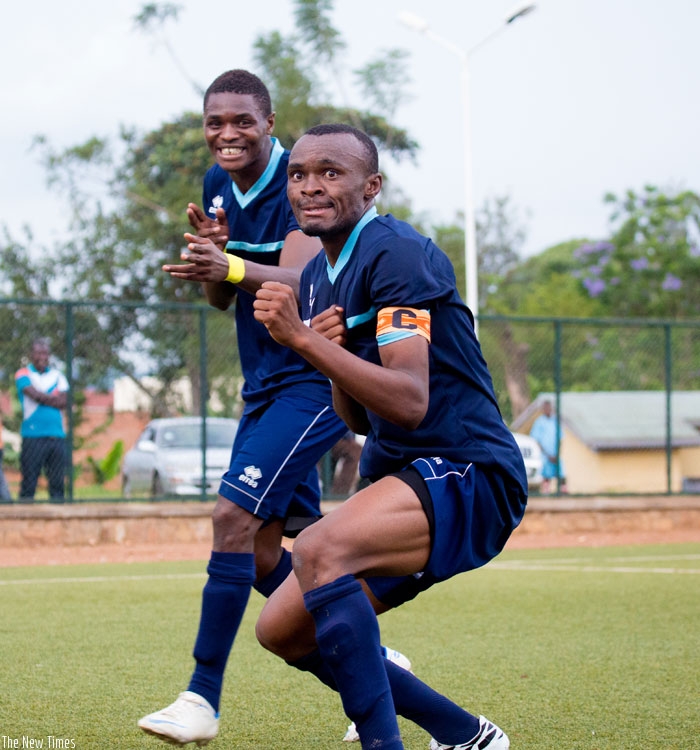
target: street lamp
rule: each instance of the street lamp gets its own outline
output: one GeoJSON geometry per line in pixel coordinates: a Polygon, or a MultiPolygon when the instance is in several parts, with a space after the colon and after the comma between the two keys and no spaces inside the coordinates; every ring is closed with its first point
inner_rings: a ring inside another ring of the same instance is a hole
{"type": "Polygon", "coordinates": [[[509,25],[536,9],[535,3],[516,6],[497,27],[469,49],[465,50],[452,42],[440,36],[431,30],[427,21],[411,12],[403,11],[399,13],[399,20],[408,27],[425,35],[433,41],[447,49],[459,58],[461,71],[461,90],[464,126],[464,170],[465,188],[464,203],[465,225],[465,246],[464,250],[466,283],[466,303],[473,313],[475,320],[475,330],[478,331],[478,264],[476,240],[476,228],[473,191],[473,175],[471,147],[470,74],[469,61],[472,54],[509,25]]]}

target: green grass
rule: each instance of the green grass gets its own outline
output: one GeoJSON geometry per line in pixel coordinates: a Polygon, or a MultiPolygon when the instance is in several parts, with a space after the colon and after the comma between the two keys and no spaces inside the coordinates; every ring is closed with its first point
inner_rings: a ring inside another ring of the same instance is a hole
{"type": "MultiPolygon", "coordinates": [[[[687,545],[507,552],[485,568],[437,586],[409,604],[381,617],[383,642],[408,654],[418,675],[474,713],[483,713],[507,730],[513,750],[690,750],[700,747],[700,585],[700,544],[687,545]]],[[[74,748],[160,748],[166,746],[136,729],[139,716],[168,704],[186,685],[192,668],[191,650],[197,626],[204,562],[10,568],[0,570],[0,747],[11,747],[4,738],[43,740],[46,749],[49,736],[74,740],[74,748]]],[[[223,693],[221,731],[212,748],[350,748],[340,742],[347,724],[338,697],[306,674],[298,673],[261,649],[254,640],[253,625],[263,600],[254,593],[232,654],[223,693]]],[[[427,750],[428,738],[422,730],[402,720],[401,727],[407,749],[427,750]]]]}

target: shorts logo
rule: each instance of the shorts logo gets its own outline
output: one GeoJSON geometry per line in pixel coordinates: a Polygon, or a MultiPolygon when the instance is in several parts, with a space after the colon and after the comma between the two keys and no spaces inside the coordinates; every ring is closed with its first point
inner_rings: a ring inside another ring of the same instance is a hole
{"type": "Polygon", "coordinates": [[[258,484],[258,480],[262,477],[262,473],[259,468],[251,465],[245,468],[243,473],[239,476],[239,480],[253,488],[257,488],[258,484]]]}

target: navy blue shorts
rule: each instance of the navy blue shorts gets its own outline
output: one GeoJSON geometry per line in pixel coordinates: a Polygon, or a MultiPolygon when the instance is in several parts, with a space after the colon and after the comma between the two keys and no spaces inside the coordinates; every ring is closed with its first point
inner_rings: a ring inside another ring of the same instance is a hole
{"type": "Polygon", "coordinates": [[[366,578],[367,584],[378,599],[388,606],[398,606],[438,582],[484,565],[500,553],[512,532],[523,518],[527,497],[517,486],[509,487],[501,475],[473,464],[460,468],[441,458],[420,458],[395,476],[404,479],[415,490],[424,506],[431,525],[431,552],[425,570],[411,576],[366,578]]]}
{"type": "Polygon", "coordinates": [[[229,470],[223,476],[218,493],[264,521],[295,518],[316,519],[320,517],[320,485],[316,466],[321,457],[346,433],[347,427],[329,405],[298,396],[283,395],[264,407],[242,417],[234,442],[229,470]]]}

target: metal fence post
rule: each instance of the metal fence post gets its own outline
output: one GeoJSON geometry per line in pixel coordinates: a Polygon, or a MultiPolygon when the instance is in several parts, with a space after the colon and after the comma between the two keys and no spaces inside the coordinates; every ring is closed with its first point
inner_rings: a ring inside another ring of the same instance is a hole
{"type": "Polygon", "coordinates": [[[199,349],[200,363],[200,414],[202,418],[201,433],[201,443],[203,447],[202,454],[202,483],[200,493],[200,499],[203,503],[207,498],[207,420],[208,400],[209,396],[208,389],[208,380],[207,357],[208,353],[207,342],[207,308],[201,307],[199,311],[199,329],[200,345],[199,349]]]}
{"type": "Polygon", "coordinates": [[[74,498],[74,471],[73,448],[74,433],[73,398],[74,383],[73,372],[73,345],[75,326],[73,305],[68,301],[65,305],[65,319],[66,373],[69,387],[67,397],[68,432],[67,441],[67,449],[68,453],[66,461],[67,481],[67,497],[71,503],[74,498]]]}
{"type": "Polygon", "coordinates": [[[560,449],[561,445],[561,403],[562,381],[562,320],[554,320],[554,374],[555,396],[556,432],[556,461],[557,495],[561,495],[560,449]]]}
{"type": "Polygon", "coordinates": [[[665,427],[666,449],[667,489],[667,493],[671,495],[672,489],[672,454],[673,450],[672,437],[672,356],[672,337],[671,324],[664,324],[665,354],[665,379],[666,401],[666,422],[665,427]]]}

